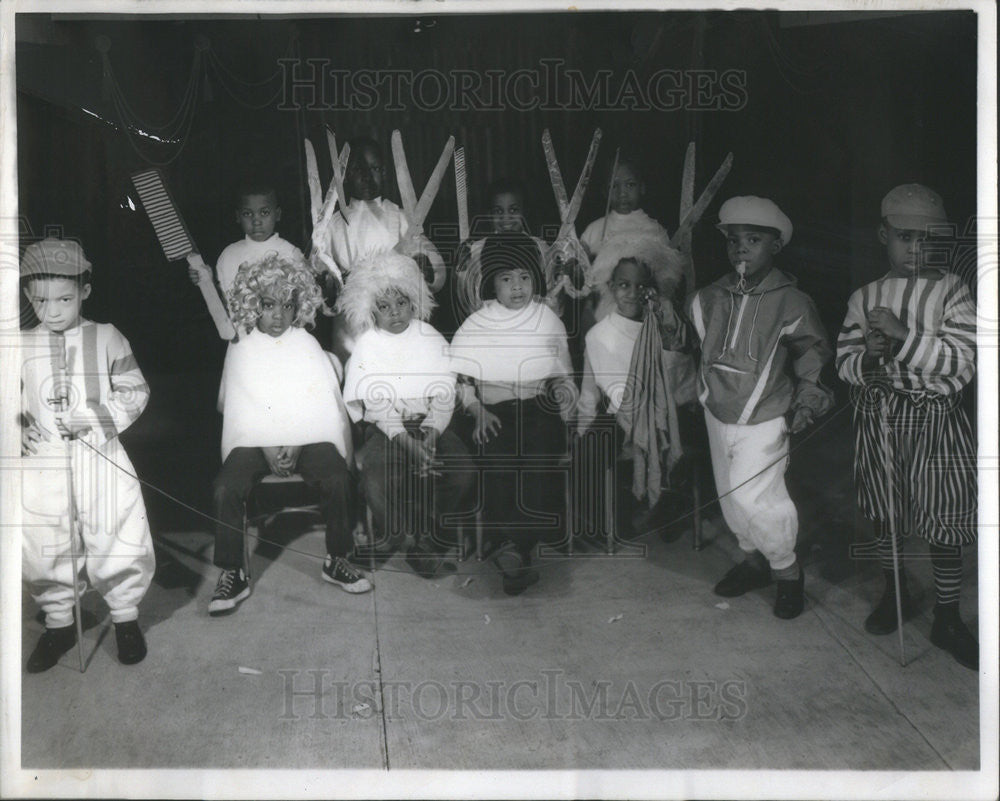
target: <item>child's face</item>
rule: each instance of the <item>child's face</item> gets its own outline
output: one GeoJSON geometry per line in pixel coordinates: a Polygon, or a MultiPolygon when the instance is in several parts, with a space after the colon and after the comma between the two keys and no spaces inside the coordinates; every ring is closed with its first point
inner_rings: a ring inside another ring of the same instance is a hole
{"type": "Polygon", "coordinates": [[[297,305],[294,298],[283,301],[279,300],[269,293],[261,294],[261,313],[257,321],[257,330],[274,337],[279,337],[292,325],[297,311],[297,305]]]}
{"type": "Polygon", "coordinates": [[[380,155],[371,148],[366,148],[356,155],[352,154],[350,158],[345,178],[350,197],[366,201],[373,200],[381,196],[383,183],[383,167],[380,155]]]}
{"type": "Polygon", "coordinates": [[[928,236],[926,230],[896,228],[884,222],[879,229],[879,239],[886,247],[891,272],[896,275],[905,277],[916,273],[924,263],[923,249],[928,236]]]}
{"type": "Polygon", "coordinates": [[[645,189],[644,184],[630,165],[620,165],[616,168],[610,191],[611,195],[611,209],[620,214],[627,214],[641,207],[641,202],[645,189]]]}
{"type": "Polygon", "coordinates": [[[763,276],[772,268],[774,256],[781,250],[782,244],[780,238],[769,230],[749,225],[728,225],[727,230],[727,253],[731,266],[739,272],[738,264],[742,261],[745,265],[744,275],[749,279],[763,276]]]}
{"type": "Polygon", "coordinates": [[[529,304],[532,299],[534,290],[532,275],[527,269],[521,268],[500,271],[494,278],[494,289],[498,302],[506,308],[514,310],[523,308],[529,304]]]}
{"type": "Polygon", "coordinates": [[[619,314],[629,319],[637,320],[642,317],[644,293],[652,286],[651,278],[647,270],[633,260],[627,259],[619,262],[614,271],[611,281],[611,289],[619,314]]]}
{"type": "Polygon", "coordinates": [[[392,290],[379,298],[375,303],[374,316],[379,329],[396,334],[406,331],[414,315],[413,305],[409,298],[396,290],[392,290]]]}
{"type": "Polygon", "coordinates": [[[494,196],[491,209],[494,233],[522,231],[524,229],[523,218],[523,201],[517,194],[510,192],[501,192],[494,196]]]}
{"type": "Polygon", "coordinates": [[[276,198],[269,194],[252,194],[243,196],[240,207],[237,211],[237,221],[246,236],[250,237],[254,241],[262,242],[274,235],[275,227],[281,216],[281,209],[276,203],[276,198]]]}
{"type": "Polygon", "coordinates": [[[79,323],[83,301],[91,294],[91,284],[79,284],[76,280],[69,278],[49,278],[30,280],[25,292],[36,316],[44,327],[50,331],[58,333],[72,329],[79,323]]]}

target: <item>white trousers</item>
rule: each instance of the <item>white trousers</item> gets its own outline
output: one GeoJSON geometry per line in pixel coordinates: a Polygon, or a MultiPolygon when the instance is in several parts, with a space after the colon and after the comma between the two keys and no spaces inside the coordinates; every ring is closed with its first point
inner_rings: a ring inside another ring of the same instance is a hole
{"type": "Polygon", "coordinates": [[[713,470],[721,507],[726,523],[737,537],[741,550],[748,553],[759,549],[774,570],[790,567],[795,561],[794,549],[798,527],[797,510],[788,494],[784,479],[788,461],[788,444],[787,427],[783,417],[757,424],[747,425],[722,423],[706,409],[705,414],[713,470]]]}
{"type": "Polygon", "coordinates": [[[134,474],[134,468],[117,438],[98,447],[99,454],[80,441],[70,442],[71,463],[67,461],[67,444],[60,439],[39,443],[38,453],[22,459],[22,567],[25,586],[44,612],[48,629],[67,626],[73,623],[73,581],[82,593],[86,586],[79,575],[74,576],[71,547],[76,549],[78,570],[85,570],[93,587],[105,598],[115,624],[137,619],[138,605],[151,583],[155,567],[152,541],[139,482],[114,465],[134,474]],[[78,524],[72,523],[68,476],[72,475],[73,495],[78,524]]]}

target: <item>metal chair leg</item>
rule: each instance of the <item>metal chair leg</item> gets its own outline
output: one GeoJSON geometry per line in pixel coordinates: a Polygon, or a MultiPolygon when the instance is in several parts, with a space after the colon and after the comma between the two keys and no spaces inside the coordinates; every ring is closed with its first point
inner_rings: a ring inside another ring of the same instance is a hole
{"type": "Polygon", "coordinates": [[[481,511],[477,511],[475,518],[476,555],[478,561],[483,561],[484,557],[483,528],[481,511]]]}
{"type": "Polygon", "coordinates": [[[614,504],[616,489],[614,480],[615,478],[614,471],[608,467],[605,471],[605,521],[606,551],[608,555],[614,554],[615,550],[614,540],[615,534],[615,513],[614,504]]]}

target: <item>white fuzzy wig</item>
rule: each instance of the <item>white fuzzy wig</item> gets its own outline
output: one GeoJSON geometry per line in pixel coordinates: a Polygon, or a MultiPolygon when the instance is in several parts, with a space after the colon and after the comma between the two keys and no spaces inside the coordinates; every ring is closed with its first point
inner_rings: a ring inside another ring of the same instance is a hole
{"type": "Polygon", "coordinates": [[[410,300],[414,308],[414,317],[424,321],[428,320],[435,305],[431,291],[414,259],[394,251],[378,252],[359,261],[352,267],[336,305],[336,309],[344,314],[352,331],[358,335],[375,325],[374,313],[377,300],[386,294],[396,291],[410,300]]]}
{"type": "MultiPolygon", "coordinates": [[[[614,308],[614,304],[609,285],[615,269],[622,260],[633,260],[648,267],[661,296],[665,298],[672,298],[683,281],[687,270],[688,258],[679,251],[669,246],[665,239],[657,235],[618,234],[605,242],[593,262],[590,281],[601,294],[596,315],[599,320],[614,308]]],[[[692,292],[694,287],[686,287],[685,292],[692,292]]]]}

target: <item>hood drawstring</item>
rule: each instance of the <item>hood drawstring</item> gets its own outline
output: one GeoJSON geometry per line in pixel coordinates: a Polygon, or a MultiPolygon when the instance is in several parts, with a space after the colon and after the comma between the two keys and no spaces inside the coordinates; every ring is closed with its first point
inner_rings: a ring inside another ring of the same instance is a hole
{"type": "Polygon", "coordinates": [[[757,318],[760,307],[764,294],[762,293],[757,295],[757,301],[754,314],[752,319],[750,331],[748,335],[747,356],[751,361],[758,362],[758,361],[753,355],[751,351],[752,339],[757,318]]]}

